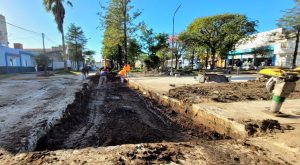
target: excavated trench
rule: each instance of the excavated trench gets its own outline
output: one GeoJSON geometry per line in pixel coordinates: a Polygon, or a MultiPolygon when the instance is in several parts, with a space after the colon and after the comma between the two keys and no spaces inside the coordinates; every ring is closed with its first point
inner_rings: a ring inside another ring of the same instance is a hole
{"type": "MultiPolygon", "coordinates": [[[[154,101],[143,97],[140,93],[129,88],[126,85],[120,84],[116,81],[112,80],[106,86],[98,89],[86,85],[83,89],[83,91],[76,94],[76,99],[73,104],[69,105],[64,113],[63,118],[52,127],[45,136],[39,139],[37,144],[36,151],[67,149],[76,149],[90,147],[111,146],[125,144],[153,143],[162,142],[181,142],[199,140],[213,140],[224,139],[224,137],[217,133],[206,129],[205,127],[193,124],[192,121],[185,117],[168,108],[161,106],[154,101]]],[[[97,78],[93,77],[91,81],[96,82],[97,78]]]]}

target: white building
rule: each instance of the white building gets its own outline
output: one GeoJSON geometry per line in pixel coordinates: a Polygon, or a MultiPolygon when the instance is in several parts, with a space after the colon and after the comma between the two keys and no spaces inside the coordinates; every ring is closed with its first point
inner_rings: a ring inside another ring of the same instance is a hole
{"type": "MultiPolygon", "coordinates": [[[[267,55],[263,56],[256,56],[258,65],[264,65],[262,64],[274,66],[288,67],[292,67],[292,62],[295,45],[295,38],[287,39],[278,39],[278,36],[283,34],[283,29],[281,28],[269,31],[259,33],[252,36],[253,38],[237,46],[235,51],[229,53],[228,60],[232,65],[232,61],[239,59],[243,61],[243,65],[248,64],[253,65],[253,60],[254,56],[253,49],[260,47],[268,47],[270,51],[267,55]]],[[[297,56],[296,65],[299,66],[300,64],[300,55],[297,56]]]]}
{"type": "Polygon", "coordinates": [[[8,44],[8,35],[7,30],[5,17],[4,16],[0,14],[0,46],[3,45],[1,46],[6,46],[7,48],[8,44]]]}

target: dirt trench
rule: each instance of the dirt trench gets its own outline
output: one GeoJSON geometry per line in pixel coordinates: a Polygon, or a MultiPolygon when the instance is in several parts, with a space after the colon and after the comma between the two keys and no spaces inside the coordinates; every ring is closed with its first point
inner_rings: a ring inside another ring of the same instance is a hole
{"type": "MultiPolygon", "coordinates": [[[[190,119],[173,111],[172,109],[160,106],[158,103],[145,97],[137,91],[131,89],[126,86],[115,81],[118,79],[112,79],[106,86],[96,90],[91,83],[85,84],[81,91],[76,93],[76,100],[71,104],[66,109],[61,120],[56,122],[46,135],[38,140],[38,144],[34,152],[23,153],[15,156],[0,153],[0,160],[5,164],[117,164],[164,164],[168,163],[179,164],[274,164],[277,163],[266,157],[265,153],[259,149],[253,148],[249,145],[243,142],[241,143],[223,136],[200,125],[194,125],[190,119]]],[[[97,82],[97,78],[92,77],[91,81],[97,82]]]]}
{"type": "Polygon", "coordinates": [[[89,97],[84,98],[89,101],[78,108],[76,104],[69,106],[62,120],[51,129],[48,134],[39,140],[36,150],[39,151],[48,150],[71,149],[77,149],[89,147],[112,146],[126,144],[153,143],[168,142],[180,142],[189,141],[193,139],[200,139],[210,140],[223,139],[224,137],[215,132],[207,130],[203,127],[196,126],[188,119],[167,108],[159,106],[152,100],[147,99],[137,92],[122,84],[115,82],[110,82],[106,86],[99,89],[95,89],[91,91],[89,97]]]}

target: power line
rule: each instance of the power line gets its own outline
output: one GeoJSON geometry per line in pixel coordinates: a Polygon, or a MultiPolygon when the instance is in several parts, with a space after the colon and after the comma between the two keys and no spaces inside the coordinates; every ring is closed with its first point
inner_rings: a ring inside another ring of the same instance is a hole
{"type": "Polygon", "coordinates": [[[56,45],[60,45],[51,39],[46,35],[45,34],[45,39],[52,43],[56,45]]]}
{"type": "MultiPolygon", "coordinates": [[[[6,21],[1,21],[9,25],[22,30],[32,33],[36,35],[41,36],[42,34],[42,33],[31,30],[28,29],[17,25],[11,23],[6,21]]],[[[55,45],[60,45],[54,41],[47,36],[45,34],[45,39],[49,41],[50,42],[55,45]]]]}
{"type": "Polygon", "coordinates": [[[36,34],[41,35],[41,33],[30,30],[20,26],[16,25],[13,24],[6,21],[1,21],[11,26],[18,28],[22,30],[36,34]]]}

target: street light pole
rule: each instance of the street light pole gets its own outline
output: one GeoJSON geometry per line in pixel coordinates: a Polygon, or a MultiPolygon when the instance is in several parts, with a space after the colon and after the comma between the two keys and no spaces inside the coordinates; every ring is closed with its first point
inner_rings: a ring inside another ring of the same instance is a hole
{"type": "Polygon", "coordinates": [[[175,22],[175,16],[179,9],[182,5],[183,4],[180,4],[175,11],[173,15],[173,24],[172,39],[172,52],[171,67],[171,71],[170,75],[173,75],[173,65],[174,51],[174,37],[175,33],[174,35],[175,31],[174,33],[175,29],[175,26],[174,28],[175,22]]]}

